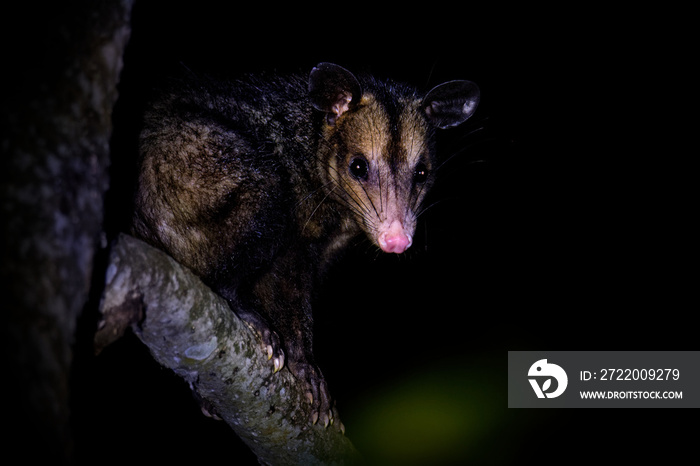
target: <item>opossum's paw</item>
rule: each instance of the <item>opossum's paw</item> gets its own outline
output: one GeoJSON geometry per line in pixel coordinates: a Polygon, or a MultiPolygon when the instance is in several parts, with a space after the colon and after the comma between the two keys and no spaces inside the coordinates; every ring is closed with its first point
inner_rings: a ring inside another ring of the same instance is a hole
{"type": "Polygon", "coordinates": [[[279,335],[274,331],[270,327],[266,320],[258,315],[253,313],[242,315],[239,312],[239,315],[244,321],[260,338],[263,350],[267,356],[267,359],[272,361],[275,373],[279,371],[284,366],[285,360],[285,354],[282,347],[279,335]]]}
{"type": "Polygon", "coordinates": [[[285,360],[285,355],[282,349],[279,337],[276,332],[268,329],[268,330],[262,333],[262,340],[268,360],[272,360],[274,368],[274,373],[278,372],[284,366],[285,360]]]}
{"type": "Polygon", "coordinates": [[[306,383],[307,387],[306,397],[311,407],[310,423],[315,424],[320,423],[325,427],[332,425],[337,425],[340,430],[344,433],[344,426],[340,421],[335,406],[333,406],[326,382],[319,368],[312,364],[305,362],[294,362],[290,361],[289,368],[293,375],[298,379],[306,383]]]}

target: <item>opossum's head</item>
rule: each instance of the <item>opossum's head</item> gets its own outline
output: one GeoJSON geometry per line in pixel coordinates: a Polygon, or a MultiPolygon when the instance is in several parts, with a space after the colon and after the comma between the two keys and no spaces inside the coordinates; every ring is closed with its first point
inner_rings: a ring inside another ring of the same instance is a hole
{"type": "Polygon", "coordinates": [[[364,78],[360,81],[350,72],[339,66],[322,62],[312,70],[309,81],[309,94],[314,107],[326,113],[324,128],[324,142],[320,150],[329,195],[347,207],[355,221],[375,244],[385,252],[402,253],[412,245],[418,215],[423,200],[434,180],[435,157],[432,139],[435,128],[447,128],[460,124],[473,114],[479,101],[479,87],[468,81],[452,81],[436,87],[423,97],[407,86],[364,78]]]}

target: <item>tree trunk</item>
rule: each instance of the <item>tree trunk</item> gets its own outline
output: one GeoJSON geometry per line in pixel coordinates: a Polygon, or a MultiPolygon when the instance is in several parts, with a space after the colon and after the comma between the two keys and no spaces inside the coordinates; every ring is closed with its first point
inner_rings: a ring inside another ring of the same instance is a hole
{"type": "Polygon", "coordinates": [[[6,11],[4,17],[12,24],[3,27],[10,66],[5,66],[1,115],[0,220],[1,238],[0,281],[3,285],[3,319],[1,340],[9,360],[9,376],[4,385],[11,392],[5,398],[10,408],[10,416],[2,416],[8,424],[9,440],[6,444],[18,449],[18,456],[6,451],[6,458],[16,457],[29,464],[48,459],[55,463],[68,463],[71,459],[72,442],[69,421],[69,380],[77,319],[88,299],[95,254],[99,246],[103,221],[103,198],[108,186],[109,144],[112,128],[111,118],[124,51],[130,32],[131,0],[97,1],[24,3],[25,11],[6,11]]]}

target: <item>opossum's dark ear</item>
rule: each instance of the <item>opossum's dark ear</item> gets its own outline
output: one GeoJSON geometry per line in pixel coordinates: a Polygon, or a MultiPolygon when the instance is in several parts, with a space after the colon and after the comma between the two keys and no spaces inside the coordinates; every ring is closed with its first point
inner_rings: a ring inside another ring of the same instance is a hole
{"type": "Polygon", "coordinates": [[[437,127],[443,129],[459,125],[473,115],[476,109],[480,99],[480,92],[478,86],[472,82],[463,80],[457,80],[448,82],[437,86],[430,91],[423,100],[423,108],[429,120],[437,127]]]}
{"type": "Polygon", "coordinates": [[[309,78],[309,95],[312,105],[317,109],[328,113],[327,120],[332,126],[338,117],[348,110],[360,100],[362,93],[361,86],[353,74],[340,66],[330,63],[321,63],[312,69],[309,78]]]}

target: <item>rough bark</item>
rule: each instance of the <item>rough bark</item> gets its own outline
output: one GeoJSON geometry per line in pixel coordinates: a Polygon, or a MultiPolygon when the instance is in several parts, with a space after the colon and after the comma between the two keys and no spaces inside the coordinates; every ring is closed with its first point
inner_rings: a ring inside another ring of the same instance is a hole
{"type": "Polygon", "coordinates": [[[256,334],[232,312],[225,300],[214,293],[194,275],[167,255],[131,237],[122,234],[112,248],[106,278],[106,286],[100,308],[104,319],[97,337],[105,344],[122,333],[127,322],[160,364],[171,369],[188,382],[204,401],[205,406],[230,425],[258,457],[261,463],[275,465],[360,464],[361,458],[343,432],[342,423],[338,420],[327,426],[310,423],[310,408],[304,389],[286,368],[276,373],[256,334]]]}
{"type": "Polygon", "coordinates": [[[88,299],[95,253],[100,243],[103,215],[103,198],[108,186],[109,145],[112,129],[112,109],[115,104],[124,48],[129,37],[132,0],[111,1],[43,2],[9,6],[1,32],[10,34],[1,41],[7,46],[5,78],[0,115],[0,235],[1,239],[0,282],[3,286],[3,318],[1,340],[9,363],[8,397],[10,413],[3,418],[10,424],[8,445],[21,450],[22,460],[31,464],[47,458],[58,464],[70,461],[72,444],[69,423],[69,380],[77,319],[88,299]]]}

